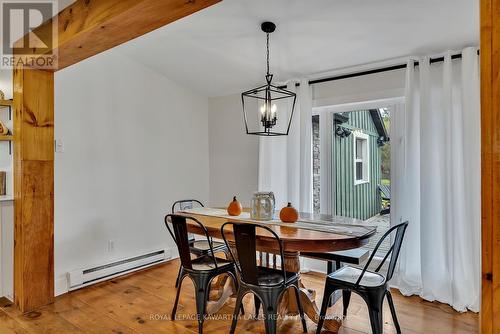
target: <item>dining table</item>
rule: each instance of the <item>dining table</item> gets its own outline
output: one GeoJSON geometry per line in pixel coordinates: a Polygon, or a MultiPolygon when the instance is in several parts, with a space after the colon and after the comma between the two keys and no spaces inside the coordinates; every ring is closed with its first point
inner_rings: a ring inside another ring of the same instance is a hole
{"type": "MultiPolygon", "coordinates": [[[[302,252],[331,252],[358,248],[368,243],[369,239],[376,233],[376,227],[367,225],[361,220],[347,217],[321,214],[299,213],[299,219],[294,223],[285,223],[277,219],[262,221],[251,219],[249,209],[245,209],[239,216],[230,216],[225,209],[202,207],[179,211],[175,214],[193,217],[203,224],[210,238],[222,239],[221,226],[228,221],[251,223],[270,227],[279,237],[282,243],[285,271],[301,273],[300,256],[302,252]]],[[[234,297],[236,292],[233,284],[224,276],[215,283],[213,289],[217,290],[216,300],[210,300],[208,307],[209,313],[216,313],[230,297],[234,297]]],[[[308,287],[301,279],[299,282],[300,296],[304,311],[308,318],[317,323],[319,319],[319,310],[315,301],[316,291],[308,287]]],[[[256,238],[257,249],[260,253],[268,254],[272,257],[279,253],[279,247],[269,232],[257,229],[256,238]]],[[[296,299],[293,293],[285,293],[280,303],[279,314],[284,315],[297,315],[298,311],[296,299]]],[[[330,317],[324,321],[324,328],[329,331],[337,332],[341,326],[342,320],[337,317],[330,317]]],[[[205,231],[197,224],[188,220],[188,232],[200,235],[205,235],[205,231]]],[[[225,233],[229,246],[235,255],[236,253],[231,231],[225,233]]],[[[261,255],[260,260],[264,261],[261,255]]]]}

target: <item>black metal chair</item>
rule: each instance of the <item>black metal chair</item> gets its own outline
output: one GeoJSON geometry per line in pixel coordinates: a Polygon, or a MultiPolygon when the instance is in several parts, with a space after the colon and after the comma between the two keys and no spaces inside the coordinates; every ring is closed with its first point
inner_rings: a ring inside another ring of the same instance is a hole
{"type": "Polygon", "coordinates": [[[232,258],[239,273],[240,282],[237,297],[230,334],[233,334],[236,328],[238,311],[242,304],[242,300],[245,295],[251,291],[254,295],[257,318],[261,302],[263,305],[263,312],[266,331],[267,334],[275,334],[276,330],[277,312],[280,298],[287,289],[291,287],[294,289],[300,316],[304,332],[307,332],[307,328],[302,305],[299,294],[299,273],[287,272],[284,267],[284,258],[282,242],[277,234],[271,229],[265,226],[257,225],[249,223],[227,222],[221,226],[221,233],[224,240],[229,249],[232,258]],[[281,262],[281,269],[264,267],[257,264],[256,245],[256,229],[262,229],[267,231],[279,246],[279,254],[281,262]],[[232,225],[236,251],[235,255],[229,246],[226,235],[230,232],[224,229],[227,225],[232,225]]]}
{"type": "MultiPolygon", "coordinates": [[[[337,270],[339,270],[344,265],[350,264],[359,265],[369,258],[369,251],[365,249],[361,248],[355,248],[357,249],[352,249],[340,251],[322,253],[318,252],[301,252],[301,256],[318,260],[327,261],[327,275],[332,273],[337,270]]],[[[334,293],[331,297],[329,306],[331,306],[337,302],[340,297],[340,290],[338,293],[334,293]]],[[[348,304],[350,296],[346,296],[348,291],[343,293],[344,295],[343,302],[348,304]]],[[[345,306],[344,309],[348,309],[345,306]]]]}
{"type": "Polygon", "coordinates": [[[210,289],[210,284],[215,277],[221,274],[227,274],[231,276],[238,289],[238,282],[236,276],[236,269],[234,264],[231,260],[216,258],[214,252],[210,238],[206,229],[201,222],[194,218],[173,214],[169,214],[165,216],[165,224],[170,234],[174,240],[177,246],[181,262],[180,273],[177,289],[176,297],[172,311],[171,318],[175,321],[178,303],[183,279],[187,276],[193,281],[195,288],[195,296],[199,327],[199,333],[202,333],[204,319],[206,312],[206,306],[210,289]],[[210,251],[207,255],[204,255],[194,259],[191,258],[187,228],[187,219],[195,222],[204,232],[210,251]],[[171,230],[169,223],[173,226],[171,230]]]}
{"type": "MultiPolygon", "coordinates": [[[[213,241],[211,238],[207,240],[203,239],[199,240],[196,240],[194,234],[189,233],[189,248],[191,253],[198,257],[203,256],[209,255],[211,250],[209,246],[208,240],[212,241],[212,248],[215,253],[222,252],[226,254],[226,258],[230,259],[229,258],[229,253],[227,248],[224,242],[217,241],[213,241]]],[[[181,211],[187,209],[192,209],[196,204],[200,207],[205,207],[199,200],[194,199],[178,200],[172,205],[171,212],[173,214],[178,211],[181,211]]],[[[175,287],[177,287],[179,282],[180,274],[180,269],[178,274],[175,287]]]]}
{"type": "MultiPolygon", "coordinates": [[[[327,275],[320,316],[316,334],[320,333],[323,325],[331,294],[338,290],[343,290],[343,294],[344,298],[350,299],[351,292],[355,292],[363,298],[368,307],[371,326],[373,334],[379,334],[383,333],[383,315],[382,310],[384,297],[387,297],[390,309],[397,332],[401,333],[400,325],[397,319],[396,313],[391,293],[389,289],[388,283],[393,276],[396,264],[399,254],[408,222],[404,222],[389,229],[378,242],[368,261],[362,270],[351,266],[345,266],[331,274],[327,275]],[[374,272],[367,270],[373,258],[383,241],[395,231],[396,236],[389,250],[377,268],[374,272]],[[391,254],[392,253],[386,276],[379,273],[380,269],[391,254]]],[[[349,302],[344,303],[344,316],[346,315],[349,302]]]]}

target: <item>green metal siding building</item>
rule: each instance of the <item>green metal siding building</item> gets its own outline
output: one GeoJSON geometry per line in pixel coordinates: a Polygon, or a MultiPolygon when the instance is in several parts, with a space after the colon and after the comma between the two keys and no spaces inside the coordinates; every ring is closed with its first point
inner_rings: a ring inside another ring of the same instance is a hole
{"type": "Polygon", "coordinates": [[[381,181],[381,152],[380,147],[389,139],[379,111],[375,109],[336,114],[334,120],[333,159],[334,175],[333,179],[334,199],[333,207],[335,215],[352,217],[365,220],[378,214],[381,209],[381,200],[378,186],[381,181]]]}

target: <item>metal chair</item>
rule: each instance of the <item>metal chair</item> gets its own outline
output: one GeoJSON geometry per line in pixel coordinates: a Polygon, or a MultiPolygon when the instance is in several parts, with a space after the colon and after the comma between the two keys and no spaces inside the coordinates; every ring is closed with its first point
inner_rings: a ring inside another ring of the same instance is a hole
{"type": "MultiPolygon", "coordinates": [[[[396,313],[391,293],[389,289],[388,283],[393,276],[396,264],[399,254],[408,222],[404,222],[389,229],[378,242],[368,261],[362,270],[351,266],[345,266],[331,274],[327,275],[320,316],[316,333],[320,333],[323,325],[327,308],[329,304],[330,296],[337,290],[343,290],[343,294],[344,298],[350,299],[351,292],[355,292],[363,298],[368,307],[369,315],[373,334],[379,334],[383,333],[383,325],[382,310],[384,297],[387,297],[391,313],[397,333],[401,333],[400,325],[397,319],[396,313]],[[383,241],[395,231],[395,236],[394,241],[389,250],[377,268],[374,272],[367,270],[373,258],[383,241]],[[380,269],[391,254],[392,253],[386,276],[379,273],[380,269]]],[[[346,315],[349,302],[344,303],[344,316],[346,315]]]]}
{"type": "Polygon", "coordinates": [[[240,281],[230,334],[233,334],[236,328],[238,311],[242,304],[242,300],[245,295],[250,292],[254,294],[256,305],[256,315],[257,317],[261,302],[263,305],[263,310],[265,326],[267,334],[275,334],[276,330],[277,312],[280,298],[287,289],[291,287],[294,289],[300,316],[304,332],[307,332],[307,328],[302,304],[300,299],[299,290],[299,274],[285,271],[284,264],[284,258],[282,242],[277,234],[269,227],[247,223],[237,222],[227,222],[221,226],[221,233],[224,240],[229,249],[232,258],[238,271],[240,281]],[[265,230],[271,234],[271,239],[275,239],[279,247],[279,254],[281,261],[281,269],[264,267],[257,264],[256,253],[256,229],[261,229],[265,230]],[[237,256],[228,245],[227,235],[228,231],[224,228],[229,225],[232,226],[237,256]]]}
{"type": "Polygon", "coordinates": [[[195,296],[199,327],[199,333],[202,333],[204,319],[206,312],[206,304],[209,296],[210,284],[215,277],[221,274],[227,274],[231,276],[238,289],[238,282],[236,278],[236,269],[234,263],[227,259],[220,259],[215,257],[213,247],[207,231],[203,224],[194,218],[173,214],[169,214],[165,216],[165,224],[170,234],[174,240],[177,246],[181,262],[180,273],[175,300],[171,316],[173,321],[175,320],[178,303],[183,279],[188,275],[193,282],[195,287],[195,296]],[[204,255],[194,259],[191,258],[187,228],[187,219],[195,222],[204,232],[210,251],[207,255],[204,255]],[[169,223],[173,226],[171,230],[169,223]]]}
{"type": "MultiPolygon", "coordinates": [[[[199,257],[209,255],[211,250],[209,246],[209,239],[212,243],[212,248],[215,253],[221,252],[225,253],[226,256],[229,260],[229,253],[227,248],[224,242],[217,241],[213,241],[212,238],[208,239],[196,240],[194,234],[188,233],[189,240],[189,248],[191,253],[199,257]]],[[[187,209],[192,209],[196,204],[200,207],[205,207],[199,200],[193,199],[186,199],[184,200],[178,200],[172,205],[171,212],[173,214],[177,211],[181,211],[187,209]]],[[[180,274],[180,269],[178,274],[175,287],[177,287],[179,282],[180,274]]]]}
{"type": "MultiPolygon", "coordinates": [[[[343,266],[349,264],[359,265],[369,258],[369,251],[365,249],[360,248],[331,252],[301,252],[301,256],[318,260],[327,261],[327,275],[332,273],[337,270],[339,270],[343,266]]],[[[331,297],[329,306],[334,305],[340,298],[340,290],[338,293],[334,293],[331,297]]],[[[346,295],[350,292],[349,291],[343,292],[343,304],[349,304],[350,296],[346,295]]],[[[347,306],[344,306],[344,312],[347,308],[347,306]]]]}

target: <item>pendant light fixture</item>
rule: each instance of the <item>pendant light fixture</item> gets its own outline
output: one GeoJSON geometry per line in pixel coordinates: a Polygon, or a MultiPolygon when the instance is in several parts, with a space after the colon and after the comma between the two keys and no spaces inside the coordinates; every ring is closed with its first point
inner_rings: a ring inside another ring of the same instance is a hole
{"type": "Polygon", "coordinates": [[[269,48],[269,35],[276,30],[276,25],[271,22],[263,22],[261,26],[262,31],[266,33],[266,49],[267,71],[265,76],[266,84],[242,93],[242,103],[246,132],[251,135],[268,136],[277,136],[288,135],[294,110],[296,99],[296,94],[283,88],[280,88],[272,84],[273,74],[270,73],[269,48]]]}

